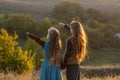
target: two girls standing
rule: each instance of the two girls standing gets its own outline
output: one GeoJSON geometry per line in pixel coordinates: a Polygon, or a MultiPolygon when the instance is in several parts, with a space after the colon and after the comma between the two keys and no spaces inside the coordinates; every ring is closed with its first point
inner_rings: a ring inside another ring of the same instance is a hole
{"type": "Polygon", "coordinates": [[[70,27],[67,25],[63,23],[60,23],[60,25],[64,26],[67,30],[71,32],[71,35],[72,36],[68,37],[66,44],[66,48],[64,56],[64,58],[62,61],[61,54],[61,42],[60,35],[59,31],[55,28],[52,28],[48,29],[48,33],[47,36],[48,42],[43,41],[39,39],[39,37],[31,33],[27,33],[27,36],[32,39],[34,40],[44,48],[44,57],[45,59],[42,65],[42,69],[41,73],[40,80],[63,80],[61,79],[60,70],[60,63],[62,69],[66,68],[66,72],[67,80],[80,80],[80,70],[79,66],[81,62],[82,62],[86,55],[86,46],[87,42],[85,33],[83,28],[81,24],[79,23],[81,22],[76,21],[72,21],[70,25],[70,27]]]}

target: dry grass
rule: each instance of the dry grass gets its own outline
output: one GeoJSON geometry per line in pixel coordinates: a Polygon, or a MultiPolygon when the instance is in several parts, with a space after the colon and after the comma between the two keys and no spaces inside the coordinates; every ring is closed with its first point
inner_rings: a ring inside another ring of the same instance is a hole
{"type": "Polygon", "coordinates": [[[9,72],[8,74],[0,73],[0,80],[39,80],[39,71],[35,72],[32,72],[26,73],[19,75],[18,74],[9,72]]]}
{"type": "MultiPolygon", "coordinates": [[[[39,80],[40,71],[36,71],[38,72],[32,72],[19,75],[14,73],[11,73],[11,72],[7,74],[1,73],[0,74],[0,80],[39,80]]],[[[81,80],[120,80],[120,76],[110,77],[112,76],[104,77],[96,77],[88,78],[81,74],[81,80]]],[[[65,72],[64,70],[62,74],[63,80],[67,80],[64,74],[65,72]]]]}

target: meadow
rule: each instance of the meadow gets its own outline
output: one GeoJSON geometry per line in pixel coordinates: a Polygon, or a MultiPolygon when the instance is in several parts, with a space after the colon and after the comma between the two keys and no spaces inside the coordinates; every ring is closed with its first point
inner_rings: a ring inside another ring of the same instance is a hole
{"type": "MultiPolygon", "coordinates": [[[[0,73],[0,80],[39,80],[40,75],[39,77],[40,73],[40,71],[35,71],[37,72],[32,72],[26,73],[19,75],[15,73],[7,73],[9,74],[0,73]]],[[[89,78],[85,76],[81,73],[80,77],[81,75],[81,80],[120,80],[120,76],[118,75],[117,77],[117,75],[113,77],[114,76],[108,76],[102,77],[96,76],[89,78]]],[[[66,80],[66,77],[64,71],[62,71],[64,72],[60,74],[62,74],[62,78],[64,78],[61,80],[66,80]]]]}
{"type": "Polygon", "coordinates": [[[115,65],[120,63],[120,58],[119,60],[120,52],[119,54],[120,51],[118,50],[92,50],[94,51],[90,51],[88,55],[88,61],[87,61],[89,65],[101,66],[106,65],[115,65]]]}

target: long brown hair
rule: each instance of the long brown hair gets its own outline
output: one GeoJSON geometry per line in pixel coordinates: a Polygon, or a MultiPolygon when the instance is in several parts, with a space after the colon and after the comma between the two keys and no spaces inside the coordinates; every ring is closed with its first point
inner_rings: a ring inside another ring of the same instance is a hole
{"type": "Polygon", "coordinates": [[[73,30],[73,35],[70,39],[72,43],[73,47],[73,54],[75,54],[77,58],[78,62],[80,62],[85,58],[87,51],[87,47],[86,49],[87,45],[87,37],[83,28],[83,27],[80,22],[76,21],[72,21],[70,25],[71,25],[71,29],[73,30]]]}
{"type": "Polygon", "coordinates": [[[52,27],[50,28],[49,28],[48,32],[49,36],[50,48],[50,60],[52,64],[60,66],[58,65],[60,65],[61,57],[61,43],[60,34],[59,30],[53,27],[52,27]]]}

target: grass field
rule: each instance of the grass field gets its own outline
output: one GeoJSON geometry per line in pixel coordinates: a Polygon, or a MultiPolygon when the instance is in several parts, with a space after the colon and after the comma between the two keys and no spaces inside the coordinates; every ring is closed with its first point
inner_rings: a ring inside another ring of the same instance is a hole
{"type": "MultiPolygon", "coordinates": [[[[32,72],[19,75],[13,73],[3,74],[5,73],[0,73],[0,80],[39,80],[40,75],[40,71],[35,72],[37,73],[32,73],[32,72]]],[[[81,74],[81,80],[120,80],[120,76],[110,77],[112,76],[102,77],[98,77],[96,76],[91,78],[87,78],[87,77],[81,74]]],[[[61,80],[66,80],[66,78],[64,74],[62,74],[62,78],[64,78],[61,80]]]]}
{"type": "MultiPolygon", "coordinates": [[[[30,0],[26,0],[28,1],[22,0],[5,0],[7,1],[3,0],[0,0],[0,13],[7,14],[15,13],[19,13],[28,14],[39,20],[44,19],[42,18],[49,17],[50,15],[50,11],[51,13],[52,9],[54,6],[62,1],[66,1],[64,0],[55,0],[57,1],[53,0],[50,1],[46,0],[34,0],[36,1],[30,0]]],[[[94,2],[86,1],[86,2],[83,0],[84,1],[79,1],[79,2],[81,5],[82,6],[85,8],[92,8],[105,11],[109,13],[120,13],[120,7],[119,3],[102,3],[101,1],[101,4],[97,2],[98,3],[94,2]]],[[[74,0],[76,1],[78,0],[74,0]]]]}
{"type": "Polygon", "coordinates": [[[105,65],[115,65],[120,64],[120,51],[114,50],[93,50],[95,51],[90,51],[89,58],[89,59],[85,61],[90,65],[102,66],[105,65]]]}

